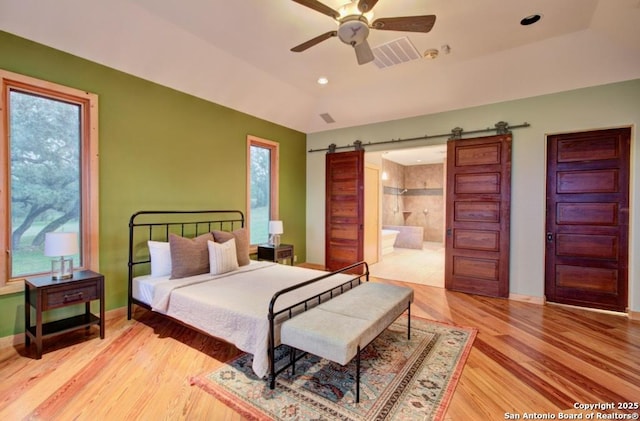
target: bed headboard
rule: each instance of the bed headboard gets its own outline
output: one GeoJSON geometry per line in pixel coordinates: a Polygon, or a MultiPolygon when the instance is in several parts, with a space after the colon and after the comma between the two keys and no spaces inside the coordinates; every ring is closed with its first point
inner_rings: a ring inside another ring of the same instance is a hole
{"type": "Polygon", "coordinates": [[[151,261],[147,244],[148,240],[168,242],[171,233],[190,238],[215,230],[230,231],[243,228],[245,224],[245,220],[243,212],[239,210],[180,210],[176,211],[168,210],[156,211],[140,211],[135,213],[130,217],[129,226],[129,248],[128,271],[129,307],[131,309],[131,294],[133,277],[144,274],[144,269],[148,269],[151,261]]]}

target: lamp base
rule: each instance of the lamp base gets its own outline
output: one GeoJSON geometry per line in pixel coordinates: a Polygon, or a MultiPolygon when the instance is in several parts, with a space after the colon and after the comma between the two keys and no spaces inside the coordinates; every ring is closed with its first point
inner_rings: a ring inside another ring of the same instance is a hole
{"type": "Polygon", "coordinates": [[[278,234],[271,234],[269,241],[269,244],[275,247],[279,247],[280,243],[280,235],[278,234]]]}
{"type": "Polygon", "coordinates": [[[52,280],[58,280],[69,279],[73,277],[73,258],[68,258],[66,259],[61,257],[60,259],[52,260],[52,280]]]}

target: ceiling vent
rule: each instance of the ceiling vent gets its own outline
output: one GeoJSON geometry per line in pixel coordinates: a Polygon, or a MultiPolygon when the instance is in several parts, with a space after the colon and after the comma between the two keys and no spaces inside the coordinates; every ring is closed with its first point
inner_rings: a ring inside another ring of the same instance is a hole
{"type": "Polygon", "coordinates": [[[323,113],[319,116],[327,123],[334,123],[335,121],[329,113],[323,113]]]}
{"type": "Polygon", "coordinates": [[[403,37],[378,46],[377,46],[372,49],[375,58],[374,62],[378,68],[382,69],[404,63],[409,61],[421,59],[421,56],[415,47],[407,37],[403,37]]]}

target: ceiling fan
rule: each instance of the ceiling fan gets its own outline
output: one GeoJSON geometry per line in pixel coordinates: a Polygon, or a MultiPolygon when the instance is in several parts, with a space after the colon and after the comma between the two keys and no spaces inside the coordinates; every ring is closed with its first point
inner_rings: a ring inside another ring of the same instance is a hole
{"type": "Polygon", "coordinates": [[[383,30],[417,32],[428,33],[432,28],[436,19],[435,15],[383,18],[379,18],[370,22],[373,18],[371,11],[379,0],[354,0],[343,6],[337,11],[316,0],[293,0],[293,1],[333,18],[338,22],[338,28],[320,35],[292,48],[292,52],[301,52],[326,40],[336,36],[344,43],[350,45],[354,48],[358,63],[362,65],[374,60],[374,55],[367,41],[370,29],[383,30]]]}

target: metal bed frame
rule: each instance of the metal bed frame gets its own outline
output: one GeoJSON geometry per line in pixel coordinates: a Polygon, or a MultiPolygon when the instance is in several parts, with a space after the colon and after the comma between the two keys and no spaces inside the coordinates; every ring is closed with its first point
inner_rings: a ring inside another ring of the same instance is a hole
{"type": "MultiPolygon", "coordinates": [[[[147,241],[168,241],[169,234],[173,233],[185,237],[194,237],[215,230],[231,231],[244,227],[245,221],[243,212],[238,210],[172,210],[167,211],[138,211],[130,217],[129,228],[128,291],[128,303],[127,316],[130,321],[132,317],[132,308],[134,304],[151,311],[151,306],[133,297],[133,279],[137,268],[141,265],[150,265],[150,257],[147,250],[147,241]],[[140,250],[145,252],[140,254],[140,250]]],[[[275,387],[275,379],[277,375],[294,364],[294,359],[282,367],[276,368],[275,351],[280,345],[275,345],[275,327],[278,316],[290,318],[336,296],[369,280],[369,267],[363,260],[336,271],[327,273],[276,292],[273,296],[264,314],[269,320],[268,345],[269,370],[268,375],[271,390],[275,387]],[[290,306],[276,311],[275,307],[277,299],[290,292],[338,274],[353,274],[349,280],[290,306]],[[354,272],[359,269],[359,273],[354,272]]]]}

